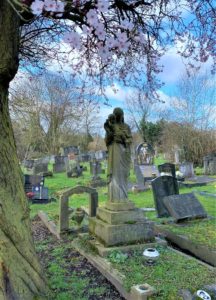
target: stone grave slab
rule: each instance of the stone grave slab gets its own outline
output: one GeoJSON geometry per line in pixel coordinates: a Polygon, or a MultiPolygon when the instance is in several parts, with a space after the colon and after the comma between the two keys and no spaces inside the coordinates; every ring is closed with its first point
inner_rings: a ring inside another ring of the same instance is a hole
{"type": "Polygon", "coordinates": [[[179,221],[187,219],[206,218],[207,214],[203,207],[196,197],[193,193],[186,193],[188,194],[175,195],[171,195],[163,198],[163,202],[171,216],[177,221],[179,221]]]}
{"type": "Polygon", "coordinates": [[[179,194],[179,191],[177,179],[171,176],[165,175],[166,176],[161,176],[156,178],[151,182],[153,191],[155,206],[157,211],[158,217],[168,217],[170,216],[169,212],[163,202],[163,198],[167,196],[179,194]]]}
{"type": "Polygon", "coordinates": [[[169,163],[165,163],[158,166],[158,168],[159,172],[162,173],[166,173],[166,175],[171,175],[172,177],[176,177],[176,175],[175,164],[169,163]]]}

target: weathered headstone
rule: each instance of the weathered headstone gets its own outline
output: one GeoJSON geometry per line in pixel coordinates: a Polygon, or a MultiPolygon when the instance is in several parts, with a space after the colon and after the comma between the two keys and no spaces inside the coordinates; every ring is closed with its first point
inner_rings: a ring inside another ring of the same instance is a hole
{"type": "Polygon", "coordinates": [[[137,164],[149,164],[149,165],[153,164],[154,156],[155,153],[151,145],[146,143],[141,143],[136,147],[135,154],[135,160],[137,164]]]}
{"type": "Polygon", "coordinates": [[[40,186],[44,185],[44,180],[43,176],[35,175],[24,175],[24,189],[26,193],[32,191],[33,186],[40,186]]]}
{"type": "Polygon", "coordinates": [[[196,197],[193,193],[186,193],[188,194],[175,195],[171,195],[163,198],[163,202],[170,215],[177,221],[188,219],[200,218],[204,218],[207,217],[207,214],[203,207],[196,197]]]}
{"type": "Polygon", "coordinates": [[[207,175],[216,175],[216,152],[214,153],[212,153],[208,155],[203,158],[204,166],[204,174],[207,175]]]}
{"type": "Polygon", "coordinates": [[[171,176],[165,175],[166,176],[161,176],[156,178],[151,182],[153,191],[155,205],[157,212],[158,217],[168,217],[169,213],[163,202],[163,198],[170,195],[174,195],[179,194],[179,191],[177,179],[171,176]]]}
{"type": "Polygon", "coordinates": [[[166,175],[171,175],[172,177],[176,177],[175,169],[175,165],[171,163],[165,163],[158,166],[159,173],[160,172],[161,173],[166,173],[166,175]]]}
{"type": "Polygon", "coordinates": [[[54,173],[63,172],[66,170],[66,164],[68,160],[68,157],[66,156],[55,156],[55,163],[53,165],[53,171],[54,173]]]}
{"type": "Polygon", "coordinates": [[[191,162],[186,162],[181,164],[180,163],[179,170],[183,175],[186,178],[194,177],[194,172],[193,163],[191,162]]]}
{"type": "Polygon", "coordinates": [[[136,177],[138,186],[142,187],[143,186],[145,185],[147,181],[151,180],[160,175],[159,174],[157,167],[154,165],[142,165],[134,164],[134,170],[136,177]]]}
{"type": "Polygon", "coordinates": [[[90,164],[90,172],[93,176],[94,177],[98,177],[98,175],[102,173],[102,167],[101,162],[97,161],[91,161],[90,164]]]}
{"type": "Polygon", "coordinates": [[[73,188],[71,188],[63,192],[60,197],[60,204],[59,223],[59,227],[60,233],[69,230],[69,219],[71,212],[69,205],[69,197],[75,194],[89,193],[89,216],[92,217],[96,216],[96,211],[98,204],[98,194],[96,190],[96,189],[84,186],[77,186],[73,188]]]}
{"type": "Polygon", "coordinates": [[[40,160],[35,160],[34,163],[33,170],[33,174],[36,175],[40,173],[47,173],[48,171],[48,164],[47,162],[43,162],[43,160],[39,159],[40,160]]]}
{"type": "Polygon", "coordinates": [[[32,189],[33,194],[34,192],[34,196],[33,196],[31,201],[36,204],[36,203],[38,204],[43,203],[47,203],[51,201],[49,199],[48,188],[41,185],[37,185],[39,186],[34,186],[32,189]]]}

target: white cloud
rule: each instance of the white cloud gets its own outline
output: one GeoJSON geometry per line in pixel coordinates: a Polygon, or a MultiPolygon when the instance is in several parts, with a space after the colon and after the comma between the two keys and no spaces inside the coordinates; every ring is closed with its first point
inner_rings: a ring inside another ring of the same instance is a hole
{"type": "Polygon", "coordinates": [[[107,97],[113,100],[120,102],[124,102],[129,93],[131,93],[132,89],[127,87],[122,87],[116,83],[115,82],[114,86],[109,86],[105,89],[105,93],[107,97]]]}

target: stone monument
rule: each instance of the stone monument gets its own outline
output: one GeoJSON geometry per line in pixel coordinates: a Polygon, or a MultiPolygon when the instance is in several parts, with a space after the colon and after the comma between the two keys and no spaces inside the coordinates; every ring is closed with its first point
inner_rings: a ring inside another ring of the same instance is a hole
{"type": "Polygon", "coordinates": [[[214,152],[208,155],[203,158],[204,164],[204,174],[207,175],[216,175],[216,152],[214,152]]]}
{"type": "Polygon", "coordinates": [[[127,184],[130,169],[131,157],[131,150],[132,136],[129,126],[124,121],[124,116],[122,108],[115,108],[112,114],[109,116],[104,125],[106,132],[105,140],[108,150],[108,164],[107,173],[108,195],[108,199],[104,207],[98,207],[96,217],[89,219],[89,231],[101,242],[106,246],[112,246],[126,244],[130,244],[143,241],[143,242],[154,241],[153,222],[149,222],[145,219],[141,210],[135,207],[134,203],[128,199],[127,184]]]}

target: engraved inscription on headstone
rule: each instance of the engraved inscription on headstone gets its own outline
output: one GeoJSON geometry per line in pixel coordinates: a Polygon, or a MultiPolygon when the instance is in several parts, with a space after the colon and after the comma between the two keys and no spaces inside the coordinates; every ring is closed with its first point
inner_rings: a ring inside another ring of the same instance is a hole
{"type": "Polygon", "coordinates": [[[179,191],[177,179],[171,176],[164,175],[166,176],[161,176],[156,178],[151,182],[153,191],[155,206],[157,211],[158,217],[168,217],[169,213],[163,202],[163,198],[167,196],[172,195],[179,194],[179,191]]]}
{"type": "Polygon", "coordinates": [[[172,217],[177,221],[183,220],[186,219],[203,218],[207,217],[207,214],[203,207],[196,197],[193,193],[186,193],[188,194],[174,195],[168,196],[163,199],[164,204],[172,217]]]}

